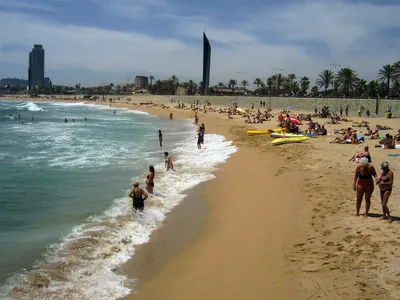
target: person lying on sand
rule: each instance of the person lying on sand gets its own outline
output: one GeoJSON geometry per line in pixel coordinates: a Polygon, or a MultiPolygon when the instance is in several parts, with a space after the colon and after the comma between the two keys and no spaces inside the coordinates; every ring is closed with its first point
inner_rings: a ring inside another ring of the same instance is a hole
{"type": "Polygon", "coordinates": [[[353,185],[353,190],[356,191],[356,195],[357,199],[356,204],[356,216],[359,216],[362,200],[365,195],[365,212],[364,217],[368,217],[368,214],[370,207],[371,202],[370,201],[374,188],[374,184],[373,177],[377,177],[376,171],[374,167],[369,163],[367,157],[361,157],[359,164],[356,168],[354,176],[353,185]]]}
{"type": "Polygon", "coordinates": [[[371,156],[369,150],[369,146],[365,146],[364,149],[364,151],[357,154],[352,157],[349,161],[352,161],[359,162],[359,161],[362,157],[366,157],[367,158],[369,163],[373,162],[372,161],[371,156]]]}
{"type": "Polygon", "coordinates": [[[382,126],[378,124],[377,126],[376,124],[376,129],[381,130],[391,130],[392,128],[388,126],[382,126]]]}

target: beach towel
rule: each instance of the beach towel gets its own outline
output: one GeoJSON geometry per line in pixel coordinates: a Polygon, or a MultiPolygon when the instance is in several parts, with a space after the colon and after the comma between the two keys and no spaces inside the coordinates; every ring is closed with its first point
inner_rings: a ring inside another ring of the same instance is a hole
{"type": "Polygon", "coordinates": [[[400,153],[395,153],[397,154],[388,154],[388,156],[395,157],[399,157],[400,155],[400,153]]]}

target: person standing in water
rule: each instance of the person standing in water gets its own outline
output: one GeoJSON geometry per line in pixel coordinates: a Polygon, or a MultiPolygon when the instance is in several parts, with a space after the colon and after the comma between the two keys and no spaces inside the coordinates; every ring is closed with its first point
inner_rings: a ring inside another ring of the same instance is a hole
{"type": "Polygon", "coordinates": [[[382,173],[377,182],[378,187],[379,186],[380,190],[380,194],[382,209],[383,214],[381,218],[382,220],[387,219],[388,223],[392,223],[392,218],[389,210],[387,204],[392,191],[394,176],[393,171],[390,170],[388,162],[383,162],[381,165],[382,173]]]}
{"type": "Polygon", "coordinates": [[[154,167],[152,166],[150,166],[149,169],[149,174],[147,175],[146,184],[146,189],[148,193],[153,194],[154,185],[155,171],[154,167]]]}
{"type": "Polygon", "coordinates": [[[204,123],[202,123],[199,129],[202,134],[202,137],[201,144],[204,144],[205,127],[204,123]]]}
{"type": "Polygon", "coordinates": [[[171,154],[170,156],[168,152],[164,152],[165,160],[165,166],[167,171],[171,170],[175,171],[173,164],[171,154]]]}
{"type": "Polygon", "coordinates": [[[170,113],[170,118],[169,116],[170,120],[173,120],[173,113],[170,113]]]}
{"type": "Polygon", "coordinates": [[[141,213],[144,209],[144,202],[148,197],[147,193],[142,189],[139,187],[139,183],[135,181],[134,183],[133,181],[133,188],[130,193],[129,196],[129,197],[133,199],[133,208],[137,211],[139,210],[141,213]]]}
{"type": "Polygon", "coordinates": [[[368,214],[370,207],[371,202],[370,201],[372,194],[374,190],[374,184],[373,177],[377,177],[376,171],[374,167],[369,163],[367,157],[361,157],[359,161],[360,164],[357,167],[354,175],[353,186],[353,190],[356,191],[357,198],[356,205],[356,216],[359,216],[361,205],[364,196],[365,194],[365,212],[364,217],[368,217],[368,214]]]}
{"type": "Polygon", "coordinates": [[[163,137],[162,131],[160,129],[159,132],[159,141],[160,147],[162,147],[163,137]]]}
{"type": "Polygon", "coordinates": [[[203,142],[203,133],[201,130],[198,132],[197,145],[197,146],[199,150],[201,149],[201,145],[203,142]]]}

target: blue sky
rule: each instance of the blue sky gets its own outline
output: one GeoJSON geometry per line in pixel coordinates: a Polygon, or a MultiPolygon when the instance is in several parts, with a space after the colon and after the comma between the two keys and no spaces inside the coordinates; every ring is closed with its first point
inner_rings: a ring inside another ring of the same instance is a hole
{"type": "Polygon", "coordinates": [[[322,0],[250,0],[246,1],[230,0],[211,1],[163,0],[0,0],[0,16],[2,27],[0,35],[0,77],[27,77],[28,54],[34,43],[43,44],[46,52],[46,76],[51,77],[54,83],[72,85],[79,82],[85,85],[98,85],[103,80],[115,83],[126,82],[126,76],[152,75],[161,80],[175,74],[182,80],[192,79],[200,82],[202,61],[202,31],[206,31],[212,46],[211,83],[225,82],[232,78],[251,81],[256,77],[266,78],[274,73],[273,68],[283,69],[283,74],[294,73],[298,76],[308,76],[313,83],[321,70],[334,63],[353,68],[363,77],[369,80],[376,78],[377,72],[382,65],[400,60],[400,1],[322,0]]]}

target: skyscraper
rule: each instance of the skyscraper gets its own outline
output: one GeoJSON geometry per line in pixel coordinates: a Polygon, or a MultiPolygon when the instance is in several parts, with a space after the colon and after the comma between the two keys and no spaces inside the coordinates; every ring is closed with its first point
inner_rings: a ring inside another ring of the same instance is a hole
{"type": "Polygon", "coordinates": [[[28,74],[29,86],[29,90],[36,86],[43,86],[45,82],[44,81],[44,62],[45,53],[43,48],[42,45],[34,45],[33,49],[32,50],[29,54],[29,63],[28,74]]]}
{"type": "Polygon", "coordinates": [[[203,72],[202,87],[202,91],[204,95],[208,95],[209,89],[210,72],[211,54],[211,47],[208,39],[205,33],[203,31],[203,72]]]}

